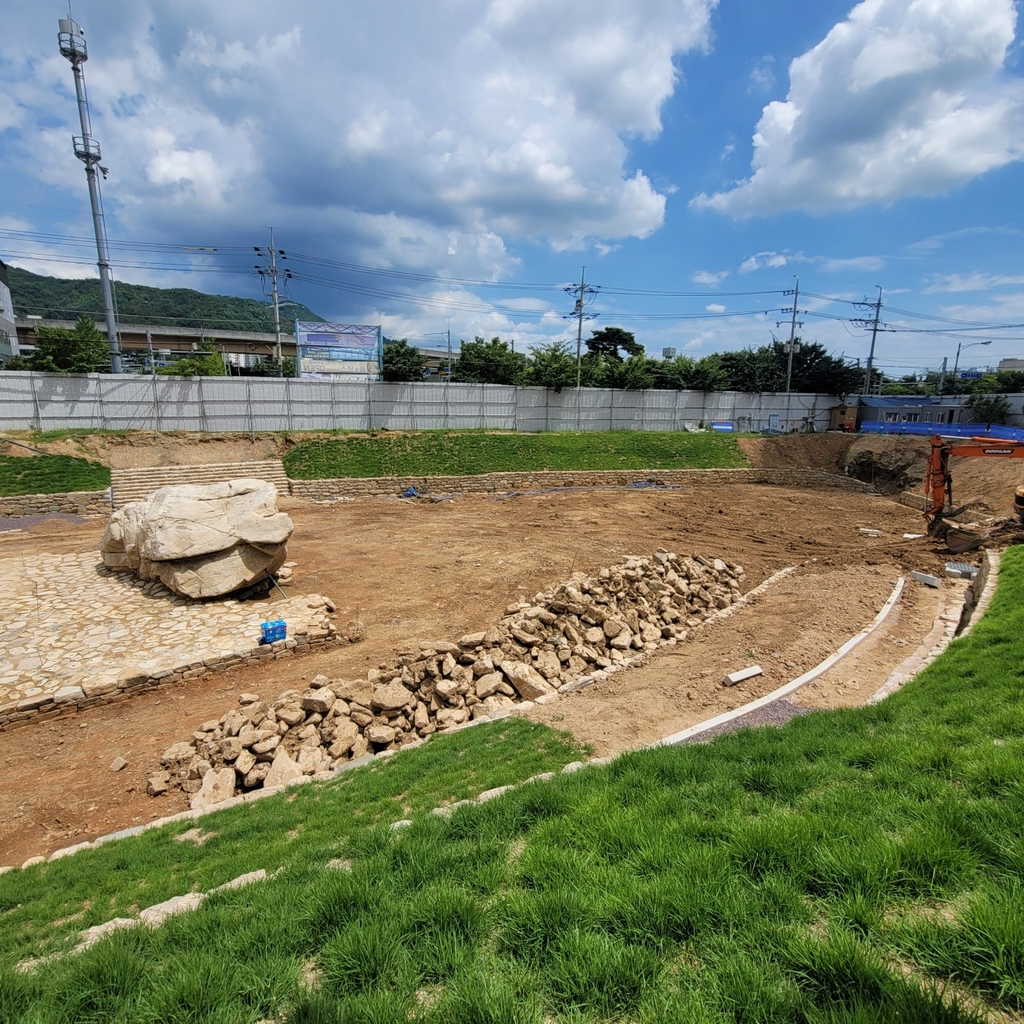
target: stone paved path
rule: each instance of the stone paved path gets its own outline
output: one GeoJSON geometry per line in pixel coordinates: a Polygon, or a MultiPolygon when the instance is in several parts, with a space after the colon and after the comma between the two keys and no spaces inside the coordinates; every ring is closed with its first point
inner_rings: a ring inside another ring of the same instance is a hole
{"type": "Polygon", "coordinates": [[[287,620],[289,636],[324,618],[323,603],[303,594],[281,602],[195,601],[176,596],[158,581],[144,582],[127,573],[106,570],[96,553],[46,554],[0,560],[0,706],[41,694],[52,694],[67,686],[82,686],[85,694],[106,688],[129,669],[156,674],[187,663],[248,654],[258,647],[260,622],[269,615],[287,620]]]}

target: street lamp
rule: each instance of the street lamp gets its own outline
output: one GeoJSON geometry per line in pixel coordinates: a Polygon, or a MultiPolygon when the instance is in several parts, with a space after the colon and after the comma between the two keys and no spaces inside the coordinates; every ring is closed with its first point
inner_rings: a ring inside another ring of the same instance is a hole
{"type": "Polygon", "coordinates": [[[956,380],[959,357],[962,348],[986,346],[992,344],[991,340],[986,341],[970,343],[964,345],[961,341],[958,345],[953,370],[953,379],[956,380]]]}

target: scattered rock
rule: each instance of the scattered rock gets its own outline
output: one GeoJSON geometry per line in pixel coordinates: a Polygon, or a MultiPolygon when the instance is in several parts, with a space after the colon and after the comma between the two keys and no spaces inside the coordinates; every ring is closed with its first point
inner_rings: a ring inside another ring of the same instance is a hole
{"type": "Polygon", "coordinates": [[[128,761],[120,756],[116,756],[109,766],[109,770],[113,772],[118,772],[124,769],[128,765],[128,761]]]}
{"type": "Polygon", "coordinates": [[[167,773],[163,773],[151,777],[147,780],[146,789],[147,794],[151,796],[156,796],[161,795],[167,792],[169,787],[169,777],[167,773]]]}
{"type": "Polygon", "coordinates": [[[231,798],[234,794],[235,782],[235,770],[228,768],[208,771],[204,777],[199,791],[195,793],[190,803],[191,810],[204,810],[231,798]]]}

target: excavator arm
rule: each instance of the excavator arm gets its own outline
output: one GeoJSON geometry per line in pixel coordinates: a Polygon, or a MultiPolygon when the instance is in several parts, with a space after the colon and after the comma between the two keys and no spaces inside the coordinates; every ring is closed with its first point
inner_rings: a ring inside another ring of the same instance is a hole
{"type": "MultiPolygon", "coordinates": [[[[1024,460],[1024,442],[978,437],[962,442],[952,443],[939,435],[931,437],[931,449],[925,477],[925,495],[929,505],[923,516],[931,523],[953,512],[952,479],[948,465],[950,458],[954,456],[999,458],[1024,460]]],[[[1015,509],[1024,523],[1024,485],[1017,488],[1015,496],[1015,509]]]]}

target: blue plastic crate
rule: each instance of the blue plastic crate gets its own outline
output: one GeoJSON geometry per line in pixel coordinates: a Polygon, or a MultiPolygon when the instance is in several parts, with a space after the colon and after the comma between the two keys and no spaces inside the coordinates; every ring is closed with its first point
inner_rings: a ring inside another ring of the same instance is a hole
{"type": "Polygon", "coordinates": [[[273,620],[261,623],[261,643],[267,644],[286,639],[287,631],[286,621],[282,620],[273,620]]]}

